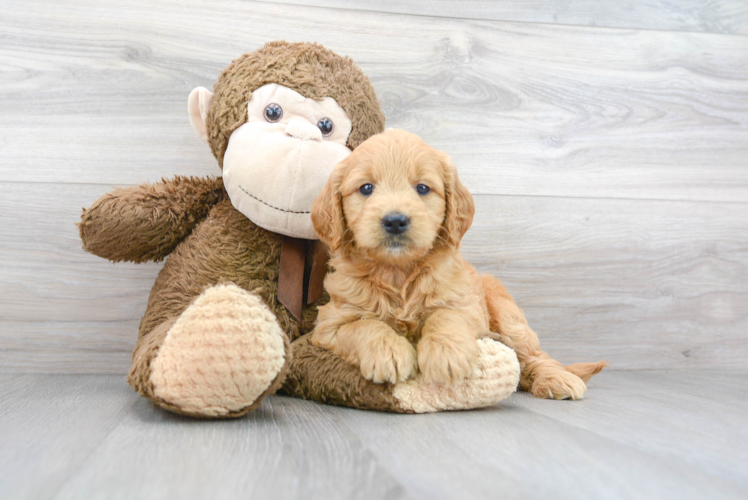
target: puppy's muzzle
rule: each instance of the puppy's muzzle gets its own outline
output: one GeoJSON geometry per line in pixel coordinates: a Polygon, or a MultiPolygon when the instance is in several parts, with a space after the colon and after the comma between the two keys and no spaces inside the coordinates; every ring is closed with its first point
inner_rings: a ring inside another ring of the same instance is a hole
{"type": "Polygon", "coordinates": [[[394,235],[398,235],[406,232],[410,224],[409,217],[401,213],[394,212],[386,215],[382,218],[382,225],[387,233],[394,235]]]}

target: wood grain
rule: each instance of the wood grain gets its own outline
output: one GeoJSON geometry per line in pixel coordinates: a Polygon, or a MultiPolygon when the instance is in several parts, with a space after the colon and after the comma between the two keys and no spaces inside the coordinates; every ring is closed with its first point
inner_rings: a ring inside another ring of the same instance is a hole
{"type": "Polygon", "coordinates": [[[744,204],[734,204],[631,200],[594,200],[559,198],[478,196],[477,219],[464,240],[463,253],[479,270],[502,278],[548,350],[566,362],[607,358],[615,368],[654,368],[700,366],[748,367],[748,285],[748,226],[744,204]],[[731,352],[743,354],[733,359],[731,352]]]}
{"type": "Polygon", "coordinates": [[[748,5],[738,0],[682,0],[674,3],[661,0],[570,0],[525,0],[517,2],[489,0],[431,0],[426,2],[415,0],[381,0],[374,2],[358,0],[261,0],[267,2],[282,5],[297,5],[393,13],[424,16],[553,24],[677,31],[689,31],[748,35],[748,5]]]}
{"type": "MultiPolygon", "coordinates": [[[[746,478],[735,481],[679,460],[663,460],[657,454],[588,430],[584,425],[569,424],[565,420],[576,420],[568,414],[585,415],[579,421],[610,418],[610,411],[593,411],[592,398],[609,401],[616,397],[612,394],[591,396],[583,407],[549,408],[555,403],[546,401],[545,411],[529,412],[520,403],[532,396],[518,393],[506,403],[483,411],[433,416],[419,416],[409,419],[396,419],[364,412],[348,413],[342,420],[359,434],[363,443],[382,461],[389,464],[396,479],[405,482],[414,477],[421,479],[416,485],[422,498],[490,498],[500,491],[509,498],[598,498],[602,496],[625,498],[656,498],[671,495],[676,498],[699,498],[706,483],[713,489],[716,495],[738,498],[746,478]],[[554,410],[568,418],[553,418],[554,410]],[[414,454],[424,458],[417,461],[408,458],[414,454]]],[[[630,414],[617,422],[632,439],[639,433],[636,419],[630,414]]],[[[698,445],[690,445],[688,431],[676,433],[688,450],[700,449],[698,445]]],[[[658,451],[672,443],[670,439],[659,441],[658,451]]],[[[612,402],[617,411],[624,405],[612,402]]]]}
{"type": "Polygon", "coordinates": [[[641,374],[635,372],[621,377],[602,378],[598,383],[592,383],[588,393],[590,397],[584,410],[562,408],[557,405],[538,405],[540,401],[521,393],[513,402],[522,408],[598,435],[602,439],[610,440],[653,456],[662,463],[682,463],[704,473],[737,483],[746,483],[745,465],[748,461],[748,450],[736,448],[730,460],[724,460],[725,440],[722,436],[729,436],[736,442],[748,442],[748,433],[741,416],[748,407],[743,401],[735,401],[734,393],[719,384],[723,381],[728,385],[732,378],[744,379],[745,375],[741,372],[732,373],[722,372],[718,378],[693,374],[675,385],[672,379],[682,374],[674,371],[661,387],[661,381],[669,376],[660,372],[641,374]],[[623,422],[638,422],[635,432],[623,422]],[[710,390],[709,380],[716,381],[718,385],[710,390]],[[608,418],[597,418],[597,415],[608,415],[608,418]],[[716,393],[723,394],[722,398],[716,397],[716,393]],[[611,397],[615,393],[615,402],[611,397]]]}
{"type": "Polygon", "coordinates": [[[315,40],[354,58],[371,77],[387,115],[388,125],[409,129],[452,155],[470,186],[479,193],[592,197],[744,201],[748,199],[748,38],[740,36],[613,29],[406,16],[239,1],[182,3],[137,1],[97,4],[80,1],[64,3],[6,2],[0,27],[4,41],[0,57],[6,68],[0,81],[1,181],[115,183],[135,183],[177,173],[217,173],[215,161],[189,128],[184,104],[192,87],[210,85],[229,60],[272,39],[315,40]]]}
{"type": "MultiPolygon", "coordinates": [[[[477,217],[463,244],[463,254],[481,271],[500,276],[524,311],[548,351],[565,362],[607,359],[614,368],[672,368],[701,367],[748,368],[748,289],[748,228],[743,217],[725,215],[745,209],[744,204],[629,200],[582,199],[477,195],[477,217]]],[[[126,373],[139,322],[160,264],[113,264],[83,252],[74,223],[79,219],[80,205],[87,205],[109,189],[100,185],[0,183],[0,225],[8,231],[0,243],[0,296],[4,298],[0,326],[0,365],[7,371],[61,371],[126,373]]]]}
{"type": "Polygon", "coordinates": [[[0,498],[50,499],[70,478],[120,423],[125,414],[131,413],[136,396],[127,386],[122,377],[109,377],[31,376],[25,375],[1,386],[0,401],[0,498]]]}
{"type": "Polygon", "coordinates": [[[219,175],[216,161],[189,128],[185,100],[193,86],[209,86],[229,60],[271,39],[315,40],[354,58],[371,78],[391,126],[407,128],[453,156],[462,178],[476,196],[478,214],[464,245],[464,253],[479,269],[503,278],[551,354],[565,361],[608,359],[615,368],[747,368],[748,355],[748,37],[720,33],[741,33],[746,7],[736,2],[681,3],[591,4],[585,0],[561,4],[462,2],[458,16],[454,2],[383,2],[380,8],[392,13],[363,12],[363,3],[302,6],[233,0],[91,2],[87,0],[20,2],[4,1],[0,26],[0,228],[0,371],[119,373],[127,371],[137,326],[160,264],[112,264],[82,252],[75,225],[81,209],[116,185],[131,185],[177,174],[219,175]],[[398,14],[418,8],[421,15],[398,14]]]}
{"type": "Polygon", "coordinates": [[[746,403],[735,405],[734,381],[745,380],[746,372],[709,371],[705,372],[605,372],[594,378],[586,399],[577,402],[537,400],[522,392],[496,406],[482,410],[421,415],[394,415],[327,406],[279,396],[267,398],[260,409],[241,419],[230,421],[195,421],[154,408],[129,388],[121,376],[27,375],[0,382],[0,497],[36,499],[107,498],[178,498],[371,499],[378,498],[413,499],[492,498],[555,499],[704,498],[737,499],[748,495],[748,477],[744,472],[748,435],[742,422],[746,403]]]}
{"type": "Polygon", "coordinates": [[[123,498],[154,499],[171,498],[194,499],[275,498],[300,498],[364,499],[369,498],[405,499],[412,498],[386,471],[350,430],[327,415],[324,407],[287,398],[274,398],[245,418],[232,421],[198,421],[163,412],[142,399],[133,401],[137,396],[120,380],[107,378],[107,383],[129,395],[134,407],[100,445],[50,499],[78,499],[84,490],[88,498],[107,498],[115,491],[123,498]]]}

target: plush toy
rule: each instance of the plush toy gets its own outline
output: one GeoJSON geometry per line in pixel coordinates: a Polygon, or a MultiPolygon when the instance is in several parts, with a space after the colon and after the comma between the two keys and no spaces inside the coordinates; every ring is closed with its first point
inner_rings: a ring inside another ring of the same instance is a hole
{"type": "MultiPolygon", "coordinates": [[[[332,353],[311,344],[305,334],[312,330],[319,305],[327,300],[321,285],[327,269],[327,248],[316,240],[310,217],[311,204],[323,188],[333,167],[367,138],[384,130],[384,118],[369,80],[353,62],[316,44],[273,42],[232,62],[221,74],[212,92],[200,87],[189,95],[188,110],[193,129],[209,144],[224,174],[221,178],[182,177],[110,192],[84,211],[79,227],[84,249],[112,261],[166,261],[152,289],[134,352],[128,382],[155,405],[180,414],[206,418],[238,417],[252,411],[268,395],[282,388],[287,394],[332,404],[395,412],[421,412],[482,407],[504,399],[516,389],[519,379],[519,363],[513,350],[490,338],[479,339],[479,358],[471,376],[458,385],[423,384],[418,378],[396,384],[376,384],[363,378],[359,370],[332,353]]],[[[573,393],[560,391],[553,397],[568,397],[573,393]]],[[[532,385],[537,373],[525,382],[532,385]]]]}

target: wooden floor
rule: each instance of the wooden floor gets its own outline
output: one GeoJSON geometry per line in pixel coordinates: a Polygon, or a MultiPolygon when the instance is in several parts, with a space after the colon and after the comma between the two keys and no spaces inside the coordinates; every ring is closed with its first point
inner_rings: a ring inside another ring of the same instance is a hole
{"type": "Polygon", "coordinates": [[[748,497],[748,386],[745,372],[723,373],[674,371],[604,372],[591,383],[587,398],[577,402],[537,400],[523,392],[494,407],[477,411],[419,415],[393,415],[331,407],[280,396],[269,397],[258,411],[236,421],[198,421],[163,412],[136,395],[119,375],[9,375],[0,377],[0,499],[218,499],[241,498],[264,499],[492,499],[655,499],[727,499],[748,497]]]}

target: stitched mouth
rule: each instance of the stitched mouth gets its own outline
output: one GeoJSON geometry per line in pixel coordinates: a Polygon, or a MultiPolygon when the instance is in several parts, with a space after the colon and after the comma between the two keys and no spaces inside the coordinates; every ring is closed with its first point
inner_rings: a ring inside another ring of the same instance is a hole
{"type": "Polygon", "coordinates": [[[278,211],[286,213],[299,214],[310,214],[312,211],[295,211],[283,209],[272,205],[261,199],[255,196],[250,193],[239,184],[239,187],[246,195],[268,207],[278,211]]]}

